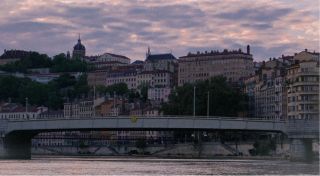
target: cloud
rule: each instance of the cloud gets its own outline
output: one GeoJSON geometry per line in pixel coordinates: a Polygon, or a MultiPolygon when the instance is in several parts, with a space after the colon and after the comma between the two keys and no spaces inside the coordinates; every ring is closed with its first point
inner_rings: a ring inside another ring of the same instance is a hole
{"type": "Polygon", "coordinates": [[[190,51],[219,50],[226,48],[230,50],[241,48],[244,50],[247,44],[251,45],[254,58],[259,60],[284,54],[292,54],[307,48],[311,50],[319,49],[319,10],[312,0],[300,1],[296,0],[290,1],[285,0],[281,1],[275,0],[245,1],[202,0],[196,1],[192,0],[178,1],[160,0],[156,1],[134,0],[98,0],[94,1],[86,0],[79,1],[75,0],[54,0],[50,1],[40,0],[1,0],[0,5],[0,49],[17,49],[36,50],[53,55],[70,50],[77,41],[78,33],[81,33],[82,41],[86,48],[89,55],[101,54],[105,52],[112,52],[125,55],[134,59],[144,59],[146,47],[150,45],[153,53],[168,52],[172,51],[177,57],[185,55],[190,51]]]}
{"type": "Polygon", "coordinates": [[[262,22],[266,23],[269,22],[269,23],[274,21],[277,20],[293,11],[293,9],[287,8],[282,8],[276,9],[278,8],[274,8],[266,9],[268,8],[259,9],[253,8],[255,9],[240,9],[234,12],[227,12],[221,13],[216,15],[216,17],[225,19],[237,21],[242,20],[257,22],[262,22]]]}

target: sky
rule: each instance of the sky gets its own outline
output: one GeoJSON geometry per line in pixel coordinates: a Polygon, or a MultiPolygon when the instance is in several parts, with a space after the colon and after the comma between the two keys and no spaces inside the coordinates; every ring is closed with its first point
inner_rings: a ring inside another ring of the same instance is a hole
{"type": "Polygon", "coordinates": [[[254,60],[259,61],[274,57],[278,57],[282,55],[292,55],[305,49],[319,51],[319,0],[180,0],[61,0],[0,0],[0,54],[6,49],[17,49],[37,51],[52,56],[63,52],[72,51],[80,32],[82,41],[86,48],[87,55],[97,55],[107,52],[124,55],[134,60],[144,60],[147,47],[150,46],[152,54],[172,52],[177,58],[191,52],[210,50],[237,49],[241,48],[245,52],[246,45],[250,44],[254,60]]]}

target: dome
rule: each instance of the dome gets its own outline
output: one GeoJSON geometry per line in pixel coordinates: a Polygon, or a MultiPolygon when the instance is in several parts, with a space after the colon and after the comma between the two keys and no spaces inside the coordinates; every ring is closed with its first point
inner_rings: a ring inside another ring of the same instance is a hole
{"type": "Polygon", "coordinates": [[[81,40],[79,39],[77,44],[74,46],[74,50],[85,50],[85,46],[81,44],[81,40]]]}

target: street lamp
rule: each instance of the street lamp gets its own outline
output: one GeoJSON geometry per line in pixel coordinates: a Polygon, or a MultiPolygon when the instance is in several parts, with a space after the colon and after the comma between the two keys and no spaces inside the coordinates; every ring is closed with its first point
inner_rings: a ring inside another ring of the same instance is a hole
{"type": "Polygon", "coordinates": [[[196,87],[194,85],[194,89],[193,94],[194,94],[193,99],[193,115],[195,118],[195,100],[196,96],[195,95],[196,87]]]}
{"type": "Polygon", "coordinates": [[[207,97],[207,117],[209,117],[209,100],[210,92],[208,90],[207,97]]]}

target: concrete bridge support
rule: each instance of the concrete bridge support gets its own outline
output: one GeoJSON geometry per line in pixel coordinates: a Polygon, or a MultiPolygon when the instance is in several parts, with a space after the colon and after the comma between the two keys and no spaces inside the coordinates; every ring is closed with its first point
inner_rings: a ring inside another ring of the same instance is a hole
{"type": "Polygon", "coordinates": [[[298,139],[294,138],[296,139],[290,139],[290,160],[295,161],[313,161],[314,156],[313,149],[313,140],[311,139],[298,139]]]}
{"type": "Polygon", "coordinates": [[[31,159],[31,140],[33,135],[29,134],[18,133],[14,133],[5,136],[0,139],[0,158],[7,159],[31,159]]]}

